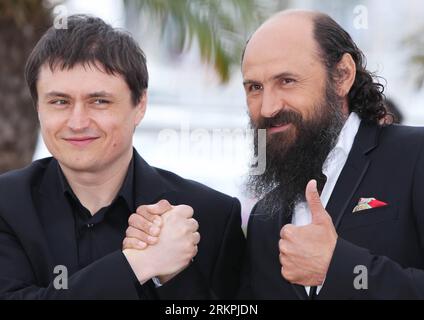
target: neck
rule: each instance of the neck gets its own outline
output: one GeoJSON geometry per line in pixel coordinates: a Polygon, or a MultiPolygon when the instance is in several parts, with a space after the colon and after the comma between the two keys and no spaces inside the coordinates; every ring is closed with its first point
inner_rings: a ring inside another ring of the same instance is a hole
{"type": "Polygon", "coordinates": [[[110,205],[118,193],[124,181],[132,155],[132,149],[128,153],[103,169],[94,172],[82,171],[75,171],[70,168],[60,164],[62,170],[66,178],[74,193],[84,207],[88,209],[93,216],[98,211],[102,208],[110,205]]]}

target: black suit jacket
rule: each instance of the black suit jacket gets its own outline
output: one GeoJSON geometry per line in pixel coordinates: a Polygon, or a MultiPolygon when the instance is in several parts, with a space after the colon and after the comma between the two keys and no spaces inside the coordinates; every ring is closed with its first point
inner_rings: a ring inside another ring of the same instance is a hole
{"type": "MultiPolygon", "coordinates": [[[[121,250],[109,254],[83,269],[78,270],[75,231],[71,210],[64,204],[66,200],[59,184],[56,159],[48,158],[34,162],[25,169],[14,171],[0,176],[0,298],[7,299],[139,299],[135,276],[121,250]],[[53,285],[53,279],[58,275],[53,273],[56,265],[63,265],[68,268],[69,282],[67,290],[56,290],[53,285]],[[46,184],[46,177],[53,178],[54,184],[46,184]],[[62,244],[51,246],[53,242],[62,244]]],[[[199,231],[201,235],[198,254],[189,267],[163,286],[155,290],[154,295],[141,293],[141,297],[165,299],[198,299],[233,298],[238,288],[242,253],[244,249],[244,237],[241,229],[240,206],[239,201],[193,181],[186,180],[170,172],[151,167],[134,151],[135,175],[136,205],[155,203],[161,199],[167,199],[173,204],[185,204],[194,207],[194,217],[199,223],[199,231]]]]}
{"type": "MultiPolygon", "coordinates": [[[[424,298],[424,129],[394,125],[383,128],[362,122],[345,165],[339,177],[326,208],[332,218],[339,236],[331,263],[322,289],[316,299],[399,299],[424,298]],[[386,206],[353,213],[359,198],[372,198],[386,202],[386,206]],[[368,280],[368,289],[356,290],[354,284],[355,277],[366,275],[362,271],[354,273],[356,266],[366,266],[368,280]]],[[[285,224],[292,222],[277,216],[271,217],[254,207],[249,220],[247,238],[247,250],[245,266],[243,273],[243,285],[240,291],[240,296],[261,299],[308,299],[304,287],[291,284],[282,277],[278,245],[280,228],[285,224]]]]}

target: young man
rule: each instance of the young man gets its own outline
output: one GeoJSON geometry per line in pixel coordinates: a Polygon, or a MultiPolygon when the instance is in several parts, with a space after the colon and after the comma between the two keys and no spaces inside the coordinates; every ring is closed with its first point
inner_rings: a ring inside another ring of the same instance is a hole
{"type": "Polygon", "coordinates": [[[38,114],[43,139],[53,157],[36,161],[27,168],[0,175],[0,297],[6,299],[190,299],[233,298],[237,290],[244,240],[240,225],[240,205],[238,201],[195,182],[183,179],[172,173],[149,166],[132,147],[133,133],[146,111],[148,76],[144,54],[128,34],[115,30],[98,18],[77,15],[68,17],[68,28],[58,30],[50,28],[35,47],[27,62],[26,77],[38,114]],[[150,247],[143,243],[134,244],[135,249],[123,248],[123,240],[129,244],[135,231],[128,227],[128,221],[137,221],[135,212],[165,212],[160,220],[149,222],[153,234],[161,233],[160,239],[153,237],[148,240],[150,247]]]}

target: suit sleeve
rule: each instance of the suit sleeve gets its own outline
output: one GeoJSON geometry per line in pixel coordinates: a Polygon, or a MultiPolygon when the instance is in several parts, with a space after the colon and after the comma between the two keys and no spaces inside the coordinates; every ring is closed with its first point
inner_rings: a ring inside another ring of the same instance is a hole
{"type": "MultiPolygon", "coordinates": [[[[137,280],[125,257],[121,251],[114,252],[100,259],[83,269],[69,276],[67,289],[56,289],[54,285],[54,280],[44,286],[40,286],[40,281],[36,277],[31,264],[17,238],[12,232],[4,220],[0,216],[0,299],[29,299],[33,300],[44,299],[139,299],[139,292],[140,288],[137,288],[137,280]]],[[[54,279],[55,275],[52,270],[51,278],[54,279]]]]}
{"type": "MultiPolygon", "coordinates": [[[[318,296],[318,299],[424,299],[424,270],[413,268],[405,268],[396,262],[384,256],[373,255],[369,250],[355,245],[339,237],[336,246],[323,288],[318,296]],[[364,275],[363,271],[354,272],[355,266],[363,266],[366,268],[360,267],[367,272],[367,284],[365,289],[362,282],[361,290],[355,289],[354,280],[360,275],[364,275]]],[[[424,187],[424,165],[423,148],[422,148],[416,164],[412,184],[412,194],[411,194],[413,213],[415,217],[417,229],[420,239],[421,254],[424,255],[424,199],[423,195],[424,187]]]]}
{"type": "Polygon", "coordinates": [[[223,234],[216,261],[213,270],[212,275],[208,277],[204,275],[196,263],[196,258],[191,265],[164,285],[156,289],[159,298],[164,300],[175,299],[201,300],[210,299],[235,299],[239,286],[239,280],[245,243],[245,239],[241,227],[241,211],[240,202],[234,198],[231,210],[223,234]]]}

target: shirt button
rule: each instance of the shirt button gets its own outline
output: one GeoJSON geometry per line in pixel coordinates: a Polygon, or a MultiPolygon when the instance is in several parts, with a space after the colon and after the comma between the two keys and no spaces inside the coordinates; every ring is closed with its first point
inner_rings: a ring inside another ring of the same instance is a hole
{"type": "Polygon", "coordinates": [[[94,225],[95,224],[89,223],[87,224],[87,228],[92,228],[94,225]]]}

